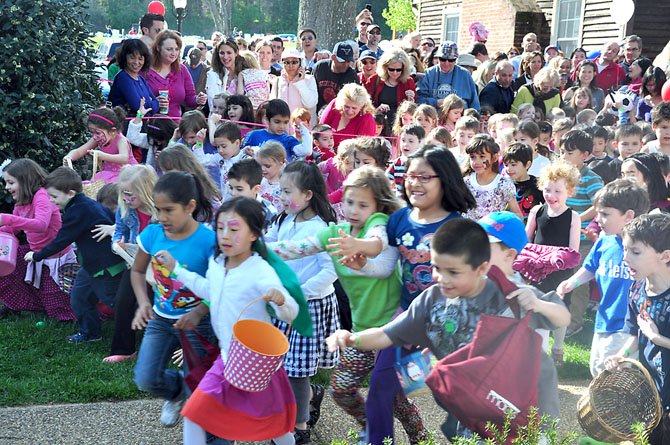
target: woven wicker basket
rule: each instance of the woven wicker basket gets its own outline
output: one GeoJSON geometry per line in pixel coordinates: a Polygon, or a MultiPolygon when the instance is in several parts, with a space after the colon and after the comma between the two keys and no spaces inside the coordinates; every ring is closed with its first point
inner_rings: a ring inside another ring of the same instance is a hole
{"type": "Polygon", "coordinates": [[[641,421],[646,427],[647,431],[653,430],[658,424],[661,418],[661,406],[659,394],[649,373],[637,360],[625,359],[621,363],[631,363],[633,367],[626,367],[616,371],[604,371],[591,382],[588,393],[577,402],[577,416],[582,429],[591,437],[597,440],[607,442],[617,442],[625,440],[631,440],[635,438],[632,428],[633,424],[641,421]]]}
{"type": "MultiPolygon", "coordinates": [[[[99,161],[97,153],[97,150],[93,150],[92,172],[90,181],[82,181],[82,190],[85,195],[95,200],[99,191],[105,184],[105,180],[96,180],[95,177],[99,167],[99,161]]],[[[72,162],[72,160],[68,157],[65,158],[68,168],[74,169],[72,162]]]]}

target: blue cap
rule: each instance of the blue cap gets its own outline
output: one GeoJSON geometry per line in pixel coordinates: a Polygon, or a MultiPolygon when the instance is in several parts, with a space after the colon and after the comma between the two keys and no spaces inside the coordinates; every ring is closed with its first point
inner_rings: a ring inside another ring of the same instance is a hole
{"type": "Polygon", "coordinates": [[[373,60],[378,60],[377,56],[375,51],[369,50],[364,50],[360,55],[359,60],[362,60],[368,58],[375,59],[373,60]]]}
{"type": "Polygon", "coordinates": [[[510,248],[514,248],[518,254],[529,242],[523,221],[514,214],[506,211],[504,212],[493,212],[479,220],[478,223],[482,226],[489,236],[489,241],[493,243],[497,242],[501,242],[510,248]]]}

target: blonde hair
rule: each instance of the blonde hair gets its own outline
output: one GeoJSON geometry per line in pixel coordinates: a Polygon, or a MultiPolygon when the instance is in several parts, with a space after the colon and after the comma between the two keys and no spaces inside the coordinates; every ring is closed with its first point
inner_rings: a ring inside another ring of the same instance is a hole
{"type": "Polygon", "coordinates": [[[271,159],[276,161],[280,163],[286,163],[286,151],[283,145],[277,141],[268,141],[261,146],[256,155],[256,158],[262,158],[271,159]]]}
{"type": "Polygon", "coordinates": [[[560,77],[557,71],[549,67],[541,68],[533,78],[533,85],[540,89],[542,83],[546,82],[550,82],[554,88],[558,87],[560,83],[560,77]]]}
{"type": "Polygon", "coordinates": [[[401,63],[403,66],[403,70],[398,80],[399,83],[405,83],[411,74],[411,69],[412,63],[405,51],[399,48],[393,48],[383,53],[377,67],[377,73],[380,79],[385,81],[389,78],[388,65],[395,63],[401,63]]]}
{"type": "Polygon", "coordinates": [[[292,123],[296,121],[297,119],[301,119],[308,127],[311,120],[311,114],[308,109],[302,108],[296,108],[291,114],[290,119],[292,123]]]}
{"type": "Polygon", "coordinates": [[[355,103],[361,107],[360,115],[374,112],[375,109],[372,103],[370,96],[364,87],[354,83],[350,83],[344,85],[337,95],[335,102],[335,109],[342,111],[347,100],[355,103]]]}
{"type": "Polygon", "coordinates": [[[413,116],[414,112],[416,111],[417,105],[415,102],[407,101],[403,101],[399,106],[396,112],[395,118],[392,129],[393,136],[399,136],[403,126],[402,120],[404,115],[408,113],[413,116]]]}
{"type": "Polygon", "coordinates": [[[247,69],[261,69],[255,52],[245,50],[240,52],[240,56],[244,57],[244,67],[247,69]]]}
{"type": "MultiPolygon", "coordinates": [[[[343,175],[347,175],[346,168],[346,162],[347,158],[352,157],[354,153],[356,146],[354,139],[349,139],[341,142],[338,147],[336,156],[335,161],[337,168],[343,175]]],[[[353,158],[352,161],[353,164],[353,158]]]]}
{"type": "Polygon", "coordinates": [[[580,180],[580,172],[576,167],[561,160],[557,160],[545,168],[540,175],[537,181],[537,185],[540,190],[547,186],[549,182],[554,182],[563,179],[570,195],[573,194],[580,180]]]}
{"type": "Polygon", "coordinates": [[[495,71],[497,62],[493,59],[488,60],[480,64],[472,75],[474,82],[480,92],[486,85],[495,71]]]}
{"type": "Polygon", "coordinates": [[[429,142],[432,140],[438,141],[441,144],[446,148],[450,148],[452,144],[452,137],[448,130],[444,127],[436,127],[431,130],[425,140],[429,142]]]}
{"type": "Polygon", "coordinates": [[[157,219],[157,214],[154,203],[153,196],[153,189],[158,179],[156,173],[152,167],[144,164],[139,164],[135,165],[127,165],[122,168],[118,180],[119,187],[118,200],[118,206],[121,216],[125,217],[129,209],[123,197],[123,186],[127,186],[142,204],[142,209],[147,211],[153,219],[157,219]]]}
{"type": "Polygon", "coordinates": [[[377,206],[377,211],[389,215],[393,213],[402,207],[402,203],[391,189],[389,181],[383,169],[371,166],[363,166],[351,172],[343,183],[343,190],[345,197],[348,190],[352,188],[367,188],[372,192],[377,206]]]}

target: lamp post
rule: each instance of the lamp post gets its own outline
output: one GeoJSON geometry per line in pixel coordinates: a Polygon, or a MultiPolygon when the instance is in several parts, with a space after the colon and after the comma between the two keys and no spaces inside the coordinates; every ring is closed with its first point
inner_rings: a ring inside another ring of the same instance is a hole
{"type": "Polygon", "coordinates": [[[182,35],[182,23],[183,19],[187,16],[186,6],[187,4],[187,0],[173,0],[173,14],[177,20],[177,31],[182,35]]]}

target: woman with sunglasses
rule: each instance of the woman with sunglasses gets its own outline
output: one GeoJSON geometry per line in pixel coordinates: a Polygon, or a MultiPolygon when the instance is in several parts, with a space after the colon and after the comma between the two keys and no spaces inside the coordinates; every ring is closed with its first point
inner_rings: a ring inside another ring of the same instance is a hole
{"type": "Polygon", "coordinates": [[[289,106],[291,113],[298,108],[305,108],[310,112],[311,118],[309,125],[311,129],[317,122],[316,106],[318,99],[318,94],[316,82],[312,75],[306,74],[305,69],[302,65],[302,58],[299,52],[294,49],[285,49],[282,54],[282,59],[283,69],[280,76],[276,77],[273,82],[269,99],[283,99],[289,106]]]}
{"type": "Polygon", "coordinates": [[[300,46],[302,50],[301,55],[305,62],[305,68],[311,71],[316,63],[315,53],[318,52],[316,34],[314,30],[309,28],[305,28],[299,32],[300,46]]]}
{"type": "Polygon", "coordinates": [[[378,112],[385,114],[386,118],[386,122],[394,122],[396,112],[399,105],[404,101],[408,100],[414,102],[416,93],[415,83],[411,76],[411,62],[406,52],[399,48],[394,48],[385,52],[378,63],[377,72],[371,76],[363,84],[370,95],[373,103],[378,112]]]}

